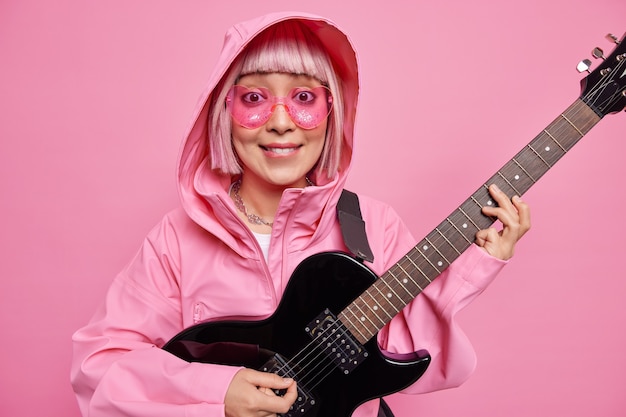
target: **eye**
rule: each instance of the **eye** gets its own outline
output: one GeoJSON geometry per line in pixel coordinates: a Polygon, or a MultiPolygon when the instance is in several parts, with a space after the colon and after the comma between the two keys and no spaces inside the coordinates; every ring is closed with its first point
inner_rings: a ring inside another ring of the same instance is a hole
{"type": "Polygon", "coordinates": [[[305,90],[300,90],[295,93],[293,99],[296,102],[300,104],[311,104],[315,101],[317,97],[313,91],[305,90]]]}
{"type": "Polygon", "coordinates": [[[243,94],[242,94],[240,98],[243,103],[247,105],[255,105],[262,104],[266,99],[263,94],[257,91],[249,91],[243,94]]]}

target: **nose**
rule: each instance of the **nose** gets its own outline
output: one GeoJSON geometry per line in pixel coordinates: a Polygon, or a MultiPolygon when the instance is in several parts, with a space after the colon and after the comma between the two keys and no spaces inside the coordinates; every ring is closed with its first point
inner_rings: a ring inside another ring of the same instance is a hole
{"type": "Polygon", "coordinates": [[[281,133],[287,131],[295,129],[295,124],[292,119],[285,104],[283,103],[277,103],[272,106],[270,118],[266,124],[267,128],[270,130],[274,130],[281,133]]]}

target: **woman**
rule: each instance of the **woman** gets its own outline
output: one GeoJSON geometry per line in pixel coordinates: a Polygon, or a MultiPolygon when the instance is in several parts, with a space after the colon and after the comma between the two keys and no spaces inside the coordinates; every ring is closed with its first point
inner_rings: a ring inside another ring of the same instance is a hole
{"type": "MultiPolygon", "coordinates": [[[[73,335],[75,356],[71,379],[84,416],[126,415],[175,416],[261,416],[285,413],[296,399],[297,381],[252,369],[223,365],[186,362],[159,348],[183,329],[201,322],[235,318],[252,321],[269,317],[276,310],[295,267],[308,256],[325,251],[347,251],[336,216],[336,207],[350,168],[358,87],[357,57],[348,39],[332,22],[316,16],[277,13],[237,25],[228,32],[218,64],[203,95],[180,155],[178,174],[182,207],[166,215],[147,237],[138,254],[113,282],[105,301],[89,323],[73,335]]],[[[475,359],[469,342],[453,321],[453,315],[476,297],[492,280],[512,255],[515,243],[530,227],[528,206],[517,197],[511,200],[493,186],[490,190],[499,207],[484,207],[485,214],[499,218],[504,230],[480,230],[473,245],[384,328],[377,334],[380,349],[390,352],[411,352],[426,348],[433,359],[426,373],[404,392],[411,393],[427,392],[461,384],[473,370],[475,359]]],[[[367,265],[380,275],[415,245],[415,241],[391,207],[360,195],[361,207],[374,260],[367,265]]],[[[360,405],[352,415],[375,417],[379,408],[378,399],[360,405]]]]}

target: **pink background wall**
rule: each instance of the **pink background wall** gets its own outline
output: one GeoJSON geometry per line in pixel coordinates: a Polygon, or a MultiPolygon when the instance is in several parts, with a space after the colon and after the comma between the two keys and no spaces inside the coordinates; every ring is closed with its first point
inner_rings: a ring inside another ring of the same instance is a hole
{"type": "MultiPolygon", "coordinates": [[[[626,3],[622,0],[432,1],[418,0],[373,2],[318,0],[299,7],[293,0],[223,2],[214,7],[207,1],[61,1],[5,0],[0,2],[0,254],[0,415],[78,417],[68,378],[72,332],[87,321],[116,272],[129,260],[150,227],[177,202],[174,177],[176,153],[196,100],[221,45],[223,33],[230,24],[265,12],[296,7],[331,17],[349,32],[360,54],[363,71],[363,90],[357,137],[361,144],[349,188],[390,201],[420,239],[578,97],[580,75],[573,68],[596,46],[613,49],[603,38],[610,30],[620,37],[626,29],[626,3]]],[[[480,355],[476,373],[462,388],[416,397],[395,395],[391,399],[399,416],[623,416],[626,411],[624,374],[626,370],[626,283],[623,265],[625,188],[626,120],[624,113],[607,117],[525,197],[533,209],[533,230],[521,241],[516,257],[487,292],[459,317],[480,355]]]]}

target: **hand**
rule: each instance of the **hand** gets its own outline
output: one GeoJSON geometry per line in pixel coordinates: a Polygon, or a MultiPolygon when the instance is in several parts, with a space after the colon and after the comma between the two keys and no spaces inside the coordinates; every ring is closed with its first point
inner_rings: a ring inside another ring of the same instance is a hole
{"type": "Polygon", "coordinates": [[[481,247],[494,257],[505,260],[509,259],[513,256],[515,244],[531,227],[529,206],[521,200],[520,196],[515,196],[511,199],[494,184],[489,187],[489,192],[499,206],[489,206],[483,207],[482,211],[486,216],[495,217],[503,224],[503,228],[500,232],[493,227],[481,230],[476,233],[476,238],[475,243],[481,247]]]}
{"type": "Polygon", "coordinates": [[[297,398],[297,391],[296,384],[291,378],[283,378],[275,374],[257,371],[245,368],[236,373],[226,393],[225,400],[225,413],[227,417],[257,417],[274,416],[278,413],[286,413],[297,398]],[[273,389],[287,390],[283,396],[276,395],[273,389]]]}

